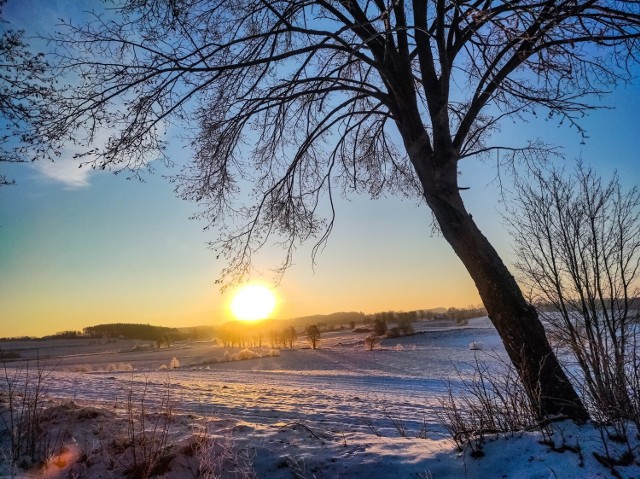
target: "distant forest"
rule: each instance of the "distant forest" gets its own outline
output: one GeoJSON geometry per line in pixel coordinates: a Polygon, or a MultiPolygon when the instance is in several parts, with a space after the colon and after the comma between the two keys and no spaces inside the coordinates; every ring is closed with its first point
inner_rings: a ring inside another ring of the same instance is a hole
{"type": "Polygon", "coordinates": [[[92,338],[121,338],[145,340],[157,341],[164,338],[178,335],[180,331],[176,328],[163,327],[146,324],[110,323],[112,324],[101,324],[84,328],[82,336],[92,338]]]}
{"type": "Polygon", "coordinates": [[[71,330],[63,331],[50,335],[39,338],[28,337],[6,338],[0,338],[1,340],[62,339],[79,339],[83,338],[102,339],[129,339],[149,341],[153,341],[161,345],[183,340],[211,339],[215,334],[216,328],[212,326],[201,326],[185,328],[174,328],[150,325],[146,324],[124,323],[109,323],[86,327],[81,331],[71,330]]]}

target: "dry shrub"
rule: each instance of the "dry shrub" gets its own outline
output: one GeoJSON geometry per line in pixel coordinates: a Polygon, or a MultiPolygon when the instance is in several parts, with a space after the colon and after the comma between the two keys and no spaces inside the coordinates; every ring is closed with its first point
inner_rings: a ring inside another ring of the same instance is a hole
{"type": "Polygon", "coordinates": [[[214,438],[205,433],[197,438],[195,449],[195,453],[199,460],[199,468],[197,472],[198,477],[205,479],[220,479],[224,478],[243,479],[253,479],[257,477],[252,463],[253,458],[249,451],[245,449],[238,448],[231,439],[226,439],[214,438]]]}
{"type": "Polygon", "coordinates": [[[223,358],[223,362],[243,361],[244,360],[257,359],[265,357],[275,357],[280,356],[280,350],[276,349],[262,350],[258,350],[258,351],[245,348],[240,351],[235,353],[231,353],[230,351],[225,351],[223,358]]]}
{"type": "Polygon", "coordinates": [[[237,360],[243,360],[254,359],[259,357],[261,356],[257,353],[249,349],[243,349],[234,355],[234,359],[237,360]]]}
{"type": "Polygon", "coordinates": [[[508,434],[537,427],[541,424],[537,421],[537,409],[532,403],[514,367],[510,364],[502,363],[502,371],[490,371],[486,363],[476,360],[474,373],[470,379],[465,379],[459,371],[455,382],[457,386],[451,381],[447,384],[448,393],[446,397],[440,399],[441,408],[438,412],[439,418],[460,451],[470,448],[472,457],[482,457],[482,448],[486,434],[504,433],[508,434]]]}
{"type": "Polygon", "coordinates": [[[168,381],[160,406],[156,412],[150,412],[147,405],[147,398],[148,384],[145,380],[141,390],[132,385],[126,390],[125,409],[127,422],[126,437],[122,445],[122,453],[113,458],[114,462],[123,466],[128,476],[134,479],[144,479],[163,473],[161,469],[165,462],[165,456],[168,444],[169,430],[173,419],[170,392],[170,385],[168,381]]]}
{"type": "Polygon", "coordinates": [[[0,386],[0,395],[3,399],[0,409],[0,425],[5,430],[0,433],[8,435],[10,448],[7,455],[12,466],[30,467],[41,463],[55,451],[60,448],[61,442],[66,431],[61,428],[53,429],[42,424],[46,421],[45,412],[45,399],[48,391],[49,377],[52,371],[47,369],[38,360],[33,368],[28,361],[24,366],[10,369],[3,361],[4,374],[0,386]]]}

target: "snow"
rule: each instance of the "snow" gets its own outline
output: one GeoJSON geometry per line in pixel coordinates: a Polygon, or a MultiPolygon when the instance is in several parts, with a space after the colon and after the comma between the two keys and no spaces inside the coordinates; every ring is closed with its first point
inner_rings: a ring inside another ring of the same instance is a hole
{"type": "MultiPolygon", "coordinates": [[[[455,389],[460,376],[471,375],[477,359],[497,369],[506,357],[498,336],[486,318],[480,318],[460,328],[444,321],[416,323],[417,335],[383,340],[372,352],[364,348],[365,333],[342,331],[323,334],[319,350],[310,350],[302,337],[294,350],[259,350],[252,355],[216,346],[213,342],[180,343],[168,349],[150,349],[144,341],[68,340],[1,343],[0,348],[20,354],[22,361],[7,363],[9,377],[29,359],[32,371],[37,362],[48,372],[44,428],[51,438],[62,438],[46,463],[12,471],[8,459],[9,434],[0,438],[0,476],[29,477],[123,477],[132,466],[128,412],[140,417],[141,400],[148,415],[145,435],[156,441],[168,441],[160,476],[171,478],[193,477],[328,478],[532,478],[567,479],[612,477],[610,471],[594,458],[593,452],[604,455],[604,444],[596,427],[565,422],[553,424],[555,444],[569,444],[577,451],[553,452],[538,432],[488,436],[481,458],[472,458],[469,450],[458,452],[439,419],[440,397],[446,395],[448,384],[455,389]],[[246,356],[252,359],[223,362],[226,358],[246,356]],[[482,350],[469,350],[470,343],[482,344],[482,350]]],[[[623,477],[640,477],[639,466],[618,467],[623,477]]],[[[604,438],[608,448],[622,447],[604,438]]]]}

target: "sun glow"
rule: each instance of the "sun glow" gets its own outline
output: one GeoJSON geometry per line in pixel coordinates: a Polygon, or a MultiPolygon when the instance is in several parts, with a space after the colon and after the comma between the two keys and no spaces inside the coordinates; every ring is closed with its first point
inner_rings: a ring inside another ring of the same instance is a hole
{"type": "Polygon", "coordinates": [[[264,286],[256,284],[251,284],[241,288],[234,296],[230,306],[232,312],[237,319],[247,321],[253,321],[267,318],[271,314],[275,307],[276,303],[276,299],[271,290],[264,286]]]}

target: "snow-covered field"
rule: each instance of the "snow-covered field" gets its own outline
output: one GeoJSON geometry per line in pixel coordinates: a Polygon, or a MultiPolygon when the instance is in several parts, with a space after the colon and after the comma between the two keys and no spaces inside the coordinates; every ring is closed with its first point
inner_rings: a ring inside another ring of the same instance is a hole
{"type": "MultiPolygon", "coordinates": [[[[448,379],[455,390],[460,376],[471,375],[477,358],[496,368],[505,355],[498,337],[486,318],[478,318],[462,329],[445,322],[417,323],[417,335],[385,340],[373,351],[364,350],[365,333],[339,332],[323,334],[319,350],[311,350],[301,338],[295,350],[262,351],[263,357],[240,361],[215,362],[238,353],[207,342],[178,343],[170,349],[149,349],[144,341],[67,340],[0,343],[2,351],[18,353],[22,361],[7,363],[10,378],[14,367],[24,367],[27,358],[33,371],[36,359],[46,372],[50,437],[60,439],[64,454],[51,456],[48,469],[33,467],[29,474],[38,477],[121,477],[132,465],[131,451],[125,447],[132,423],[127,413],[139,419],[141,400],[149,414],[146,437],[167,443],[161,470],[164,477],[245,477],[276,478],[399,478],[589,478],[610,477],[610,472],[593,458],[592,451],[604,454],[602,442],[592,427],[561,423],[555,427],[566,443],[577,444],[582,453],[549,451],[537,433],[522,433],[510,438],[494,437],[485,445],[485,457],[474,459],[458,452],[447,437],[438,415],[440,398],[446,394],[448,379]],[[472,341],[482,346],[480,350],[469,350],[472,341]]],[[[5,452],[0,457],[0,475],[10,475],[7,434],[0,443],[5,452]]],[[[640,477],[640,469],[634,465],[620,468],[624,477],[640,477]]]]}

